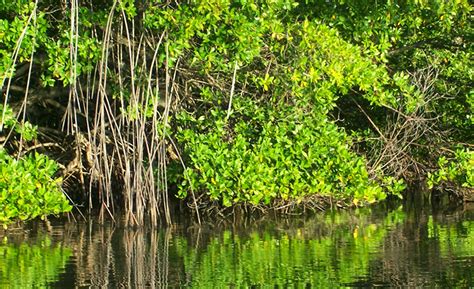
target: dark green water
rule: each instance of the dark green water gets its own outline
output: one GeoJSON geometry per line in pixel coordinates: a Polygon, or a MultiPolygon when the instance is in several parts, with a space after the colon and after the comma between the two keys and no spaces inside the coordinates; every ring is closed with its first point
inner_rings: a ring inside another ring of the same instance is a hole
{"type": "Polygon", "coordinates": [[[49,229],[41,222],[29,224],[26,232],[21,229],[0,233],[0,288],[179,288],[186,287],[209,288],[320,288],[351,287],[472,288],[474,284],[474,206],[465,206],[447,211],[382,206],[377,208],[325,213],[304,218],[296,216],[283,218],[267,217],[263,219],[221,222],[200,227],[180,223],[169,229],[125,229],[109,224],[53,222],[49,229]]]}

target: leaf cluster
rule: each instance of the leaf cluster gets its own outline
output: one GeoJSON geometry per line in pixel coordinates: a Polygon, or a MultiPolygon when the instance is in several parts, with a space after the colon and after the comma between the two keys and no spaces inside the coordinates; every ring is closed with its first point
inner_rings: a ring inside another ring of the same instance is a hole
{"type": "Polygon", "coordinates": [[[465,148],[458,148],[450,158],[443,156],[439,157],[437,162],[438,168],[433,172],[428,174],[428,186],[432,188],[443,183],[452,182],[468,188],[474,188],[474,152],[465,148]]]}
{"type": "MultiPolygon", "coordinates": [[[[354,89],[361,91],[361,96],[376,106],[389,105],[397,100],[386,88],[396,86],[385,69],[361,54],[359,49],[343,40],[335,30],[314,21],[305,20],[297,23],[276,19],[265,12],[272,8],[282,15],[287,15],[286,9],[279,10],[269,4],[260,10],[228,4],[217,11],[202,10],[201,5],[184,5],[166,10],[167,15],[155,20],[171,19],[176,22],[189,23],[200,19],[199,33],[191,33],[190,37],[182,25],[167,25],[181,32],[171,34],[174,43],[185,43],[175,52],[195,66],[203,68],[194,71],[196,75],[204,78],[210,73],[220,71],[216,84],[207,82],[195,98],[204,104],[188,112],[184,111],[174,119],[173,126],[187,162],[187,169],[183,172],[174,168],[170,169],[171,181],[179,184],[178,196],[184,198],[193,190],[227,206],[238,202],[263,203],[269,204],[274,199],[298,199],[314,194],[353,200],[356,204],[383,200],[386,195],[382,187],[369,178],[364,159],[350,151],[351,139],[327,116],[338,100],[354,89]],[[239,37],[244,39],[251,38],[254,42],[232,41],[227,37],[208,39],[218,34],[235,32],[236,27],[230,27],[233,18],[249,14],[254,14],[245,18],[249,25],[256,25],[254,18],[259,20],[258,29],[239,30],[239,37]],[[196,50],[206,54],[208,50],[217,49],[217,54],[211,58],[196,58],[196,50]],[[232,101],[229,97],[229,84],[233,80],[239,90],[232,101]],[[227,53],[219,48],[230,44],[234,53],[227,53]],[[239,56],[247,54],[253,57],[244,58],[239,56]],[[253,42],[260,43],[254,50],[253,42]]],[[[409,89],[410,84],[404,84],[400,89],[409,89]]]]}
{"type": "Polygon", "coordinates": [[[44,155],[36,153],[27,156],[21,159],[15,159],[8,155],[4,149],[0,147],[0,222],[7,223],[17,220],[27,220],[50,214],[57,214],[70,211],[71,207],[60,187],[61,179],[55,178],[53,176],[57,169],[57,164],[44,155]]]}

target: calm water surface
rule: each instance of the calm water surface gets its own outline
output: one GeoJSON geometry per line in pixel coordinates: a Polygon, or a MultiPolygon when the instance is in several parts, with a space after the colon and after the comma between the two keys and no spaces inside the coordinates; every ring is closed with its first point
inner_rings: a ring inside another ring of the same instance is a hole
{"type": "Polygon", "coordinates": [[[52,228],[40,222],[30,224],[27,231],[18,229],[0,233],[0,288],[179,288],[186,287],[209,288],[296,288],[379,287],[474,288],[474,206],[465,205],[455,210],[439,211],[398,206],[324,213],[304,218],[295,216],[283,218],[267,217],[263,219],[220,222],[199,227],[178,222],[173,228],[125,229],[113,224],[102,225],[89,222],[70,223],[63,221],[52,221],[52,228]]]}

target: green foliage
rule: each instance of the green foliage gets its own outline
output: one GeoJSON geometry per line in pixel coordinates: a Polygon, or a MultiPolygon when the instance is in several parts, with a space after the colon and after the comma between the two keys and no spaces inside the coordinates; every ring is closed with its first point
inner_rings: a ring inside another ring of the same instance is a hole
{"type": "Polygon", "coordinates": [[[344,39],[359,46],[364,54],[369,55],[380,63],[384,63],[392,71],[397,73],[416,72],[432,69],[437,72],[424,82],[429,89],[423,92],[425,98],[414,98],[400,98],[396,107],[406,108],[408,102],[412,105],[426,106],[424,109],[432,113],[432,117],[442,116],[440,125],[442,129],[448,128],[453,129],[451,135],[461,142],[472,141],[474,126],[472,120],[472,84],[474,80],[473,59],[472,55],[473,47],[472,36],[474,27],[470,20],[473,9],[472,5],[468,0],[452,1],[441,0],[429,1],[408,0],[401,3],[397,1],[338,1],[308,0],[301,4],[295,12],[295,16],[304,16],[316,19],[340,31],[344,39]],[[427,105],[425,100],[434,95],[442,96],[427,105]],[[310,9],[316,5],[319,9],[310,9]]]}
{"type": "MultiPolygon", "coordinates": [[[[79,83],[81,94],[76,100],[67,99],[68,111],[80,112],[92,119],[102,119],[91,111],[110,103],[107,118],[120,120],[118,125],[102,124],[106,135],[133,135],[132,122],[142,121],[139,127],[155,131],[143,134],[176,139],[187,167],[184,172],[176,162],[169,167],[170,182],[179,185],[178,197],[186,198],[191,189],[227,206],[237,202],[268,203],[275,199],[301,198],[313,194],[353,200],[355,204],[380,201],[388,194],[400,196],[405,186],[399,174],[384,168],[385,163],[369,169],[371,152],[382,152],[371,147],[384,141],[379,129],[390,123],[388,113],[400,120],[437,120],[434,124],[425,126],[430,133],[411,131],[398,123],[393,126],[417,141],[397,149],[415,162],[430,168],[429,160],[422,160],[441,143],[471,143],[473,130],[473,83],[471,6],[469,1],[399,1],[251,0],[233,1],[227,0],[167,2],[160,1],[82,1],[74,12],[69,6],[54,10],[55,1],[19,1],[0,3],[0,84],[3,91],[8,80],[24,85],[24,75],[14,74],[23,66],[32,62],[36,71],[32,78],[33,85],[55,88],[79,83]],[[177,102],[170,119],[159,118],[163,88],[160,83],[164,73],[167,80],[167,95],[177,102]],[[343,104],[349,105],[353,119],[339,120],[337,113],[343,104]],[[351,135],[357,136],[366,147],[355,153],[351,135]],[[353,103],[364,103],[360,110],[355,111],[353,103]],[[171,85],[169,79],[171,69],[175,69],[171,85]]],[[[13,129],[27,140],[35,138],[35,125],[17,123],[9,107],[2,108],[2,125],[13,129]]],[[[433,184],[444,178],[453,178],[469,184],[469,170],[464,166],[450,165],[429,177],[433,184]]],[[[76,115],[73,127],[90,132],[91,124],[76,115]]],[[[142,162],[154,163],[151,148],[142,162]]]]}
{"type": "MultiPolygon", "coordinates": [[[[336,101],[354,89],[361,91],[363,96],[374,105],[389,105],[397,100],[385,88],[400,85],[391,81],[386,70],[361,54],[358,48],[341,39],[336,31],[313,21],[292,22],[288,23],[278,20],[275,15],[285,15],[288,9],[268,4],[260,10],[227,3],[228,7],[222,7],[217,11],[210,12],[198,5],[182,5],[175,9],[169,8],[163,18],[185,23],[199,21],[199,32],[188,35],[180,25],[171,27],[180,30],[171,37],[173,44],[184,42],[183,47],[175,48],[183,58],[189,57],[193,66],[202,67],[196,73],[204,76],[210,72],[221,71],[229,76],[219,81],[231,83],[231,72],[235,69],[238,86],[250,81],[252,88],[251,93],[240,92],[229,105],[228,92],[211,84],[200,89],[200,97],[206,105],[198,108],[191,113],[183,112],[175,118],[176,138],[182,144],[189,168],[183,173],[173,167],[171,171],[171,180],[179,183],[179,197],[187,197],[190,188],[228,206],[236,202],[269,203],[274,199],[301,198],[308,195],[317,194],[344,199],[354,199],[354,203],[374,202],[385,198],[385,193],[380,186],[369,178],[364,159],[350,151],[351,139],[328,118],[328,113],[336,106],[336,101]],[[239,30],[230,24],[236,17],[251,27],[258,18],[258,29],[239,30]],[[216,48],[218,53],[211,58],[196,57],[196,51],[208,51],[216,48]],[[216,37],[216,33],[232,33],[239,35],[216,37]],[[233,37],[252,40],[234,42],[228,40],[233,37]],[[265,13],[269,9],[276,13],[265,13]]],[[[399,89],[408,89],[411,85],[404,83],[399,89]]]]}
{"type": "Polygon", "coordinates": [[[463,187],[474,188],[474,153],[468,149],[461,148],[456,150],[453,156],[449,159],[442,155],[438,160],[438,169],[434,172],[428,174],[428,184],[429,188],[433,188],[435,186],[445,182],[450,182],[454,183],[463,187]]]}
{"type": "Polygon", "coordinates": [[[5,14],[8,16],[1,19],[0,24],[0,85],[4,85],[6,79],[11,78],[15,75],[15,70],[19,63],[30,62],[32,53],[38,48],[40,42],[47,42],[46,28],[48,24],[45,18],[45,14],[40,12],[38,14],[34,2],[24,1],[18,1],[17,3],[3,6],[0,9],[0,15],[5,14]]]}
{"type": "MultiPolygon", "coordinates": [[[[42,84],[45,86],[53,86],[58,79],[64,86],[74,83],[78,77],[93,70],[101,54],[101,48],[99,38],[91,36],[91,31],[78,28],[78,32],[71,35],[68,20],[60,23],[58,28],[61,33],[52,42],[50,38],[43,44],[48,56],[47,67],[47,71],[41,75],[42,84]]],[[[76,25],[83,24],[87,25],[93,21],[97,21],[96,17],[100,15],[91,15],[87,9],[79,9],[78,14],[79,19],[76,25]]],[[[70,17],[70,12],[65,14],[65,20],[70,17]]]]}
{"type": "MultiPolygon", "coordinates": [[[[179,197],[185,197],[190,186],[196,191],[205,192],[214,200],[220,200],[226,207],[236,202],[267,203],[274,199],[300,198],[312,194],[317,194],[342,198],[355,198],[362,201],[371,202],[385,198],[381,189],[369,180],[363,160],[348,150],[344,134],[333,124],[325,120],[318,121],[316,115],[305,115],[293,107],[277,112],[271,107],[248,107],[250,101],[242,102],[236,100],[235,107],[243,115],[238,115],[236,119],[247,119],[236,123],[230,132],[225,123],[225,111],[213,110],[209,116],[191,121],[193,129],[183,129],[178,135],[178,140],[185,144],[185,153],[194,165],[185,172],[187,176],[180,185],[179,197]]],[[[189,115],[184,114],[177,121],[184,121],[189,115]]]]}
{"type": "MultiPolygon", "coordinates": [[[[159,31],[167,31],[169,35],[167,41],[171,63],[180,56],[184,51],[188,50],[190,54],[190,63],[198,69],[208,71],[231,70],[235,59],[240,63],[249,63],[255,57],[259,55],[264,44],[263,37],[269,23],[268,18],[278,19],[282,11],[278,5],[265,5],[259,8],[255,3],[243,1],[242,3],[223,0],[214,0],[212,1],[192,1],[188,4],[181,4],[176,7],[165,5],[153,5],[146,11],[144,23],[146,27],[159,31]],[[271,8],[264,16],[260,11],[265,8],[271,8]],[[254,16],[261,16],[260,19],[254,16]]],[[[161,54],[161,61],[165,58],[165,54],[161,54]]]]}
{"type": "Polygon", "coordinates": [[[34,244],[23,243],[19,245],[10,243],[6,237],[0,245],[0,287],[5,288],[49,288],[50,284],[58,279],[59,275],[64,271],[66,264],[72,253],[71,249],[64,247],[60,244],[53,244],[49,237],[41,237],[36,240],[34,244]]]}
{"type": "Polygon", "coordinates": [[[25,141],[30,141],[36,138],[37,134],[37,127],[28,122],[23,122],[25,123],[18,122],[12,110],[8,105],[4,107],[3,104],[0,104],[0,134],[6,129],[12,129],[22,137],[25,141]]]}
{"type": "Polygon", "coordinates": [[[338,0],[329,2],[322,0],[308,0],[300,3],[299,9],[295,10],[295,17],[308,17],[316,19],[338,29],[347,40],[362,46],[364,51],[384,61],[389,61],[387,57],[402,47],[407,50],[434,43],[441,45],[449,45],[454,39],[449,39],[450,35],[466,36],[470,28],[469,19],[472,8],[468,0],[452,1],[445,1],[441,0],[427,1],[409,0],[402,3],[388,0],[370,0],[366,2],[338,0]],[[411,48],[410,46],[420,41],[424,41],[411,48]],[[316,6],[319,9],[311,9],[316,6]]]}
{"type": "MultiPolygon", "coordinates": [[[[50,214],[58,214],[62,212],[70,211],[71,207],[62,192],[60,188],[61,179],[53,177],[57,169],[57,164],[46,156],[36,153],[25,157],[21,159],[16,159],[9,155],[1,145],[0,148],[0,222],[5,224],[17,220],[26,220],[50,214]]],[[[19,123],[8,105],[5,107],[0,103],[0,114],[3,126],[0,132],[4,129],[13,129],[26,141],[30,141],[36,138],[36,127],[29,122],[19,123]]]]}
{"type": "MultiPolygon", "coordinates": [[[[100,56],[100,44],[97,38],[91,36],[91,31],[81,29],[77,26],[77,33],[71,34],[71,11],[65,11],[53,13],[48,10],[51,1],[42,1],[38,5],[30,1],[16,1],[12,3],[7,3],[0,5],[0,15],[6,15],[0,19],[0,85],[4,86],[5,80],[15,76],[16,68],[23,64],[33,62],[34,53],[45,52],[46,60],[41,62],[47,69],[38,74],[44,86],[53,86],[56,80],[60,80],[64,86],[73,83],[78,76],[93,69],[100,56]]],[[[102,13],[91,14],[88,9],[79,9],[78,14],[79,19],[73,26],[80,23],[91,28],[92,24],[99,24],[97,18],[102,13]]]]}
{"type": "MultiPolygon", "coordinates": [[[[473,49],[472,35],[474,31],[471,19],[473,6],[468,0],[452,1],[419,1],[415,0],[403,1],[337,1],[309,0],[302,1],[293,14],[294,17],[306,17],[317,20],[329,26],[337,29],[345,40],[360,47],[363,54],[370,57],[390,70],[392,79],[400,89],[389,89],[397,98],[397,102],[392,106],[404,114],[400,119],[414,117],[430,123],[429,132],[423,131],[418,135],[411,133],[411,138],[419,137],[414,148],[404,147],[404,152],[417,162],[427,167],[432,167],[430,155],[437,150],[442,160],[450,157],[441,146],[455,146],[459,143],[472,143],[474,128],[472,114],[474,106],[472,84],[474,80],[473,49]],[[412,87],[410,83],[417,83],[412,87]]],[[[429,185],[438,184],[443,178],[453,180],[458,179],[455,183],[467,185],[468,165],[453,165],[429,176],[429,185]]],[[[386,126],[386,110],[375,110],[373,106],[364,108],[379,128],[386,126]]],[[[375,132],[370,137],[365,134],[364,141],[368,144],[366,151],[370,152],[372,145],[370,138],[380,136],[375,132]]],[[[368,128],[351,122],[348,126],[361,132],[368,128]]],[[[423,177],[428,172],[422,172],[423,177]]]]}
{"type": "Polygon", "coordinates": [[[45,156],[37,153],[25,157],[25,158],[17,160],[8,155],[4,149],[0,147],[0,222],[7,223],[17,220],[26,220],[50,214],[57,214],[69,211],[72,209],[60,188],[61,179],[53,179],[53,176],[57,169],[56,163],[45,156]]]}
{"type": "Polygon", "coordinates": [[[17,122],[12,109],[8,106],[9,105],[5,106],[2,104],[0,104],[0,116],[1,114],[0,123],[0,132],[3,132],[4,128],[14,128],[17,124],[17,122]]]}

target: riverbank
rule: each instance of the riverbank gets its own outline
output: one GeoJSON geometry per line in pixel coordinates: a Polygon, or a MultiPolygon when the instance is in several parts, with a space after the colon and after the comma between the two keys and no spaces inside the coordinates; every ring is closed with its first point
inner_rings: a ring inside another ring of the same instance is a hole
{"type": "Polygon", "coordinates": [[[352,2],[344,1],[229,1],[213,0],[205,2],[107,1],[86,1],[53,9],[55,1],[7,1],[0,8],[0,90],[3,97],[0,106],[0,221],[5,223],[69,211],[75,203],[85,210],[99,210],[101,218],[118,218],[120,210],[130,226],[173,222],[171,198],[177,197],[194,210],[197,216],[208,211],[218,214],[238,206],[255,211],[266,207],[286,211],[303,204],[302,210],[331,206],[364,205],[378,202],[390,196],[401,196],[408,185],[421,181],[437,191],[455,193],[461,188],[474,188],[472,61],[471,5],[468,0],[458,0],[455,5],[413,0],[402,7],[393,1],[352,2]]]}

